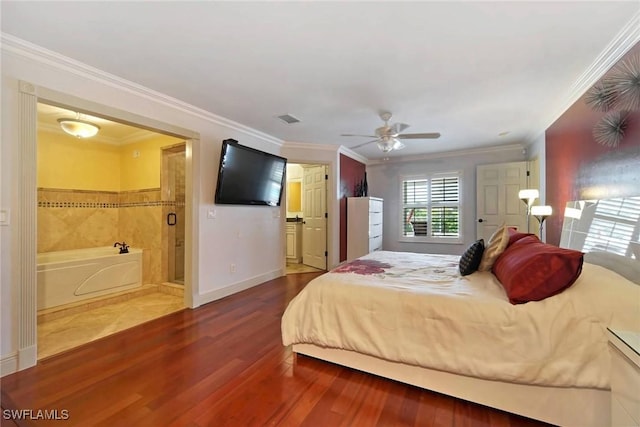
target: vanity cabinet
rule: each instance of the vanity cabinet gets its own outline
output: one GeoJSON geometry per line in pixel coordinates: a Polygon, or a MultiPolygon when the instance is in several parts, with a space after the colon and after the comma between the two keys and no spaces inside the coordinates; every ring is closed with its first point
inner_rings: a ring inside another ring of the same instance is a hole
{"type": "Polygon", "coordinates": [[[302,223],[298,221],[299,222],[286,222],[286,257],[288,261],[296,263],[302,263],[302,223]]]}
{"type": "Polygon", "coordinates": [[[382,249],[383,217],[383,199],[371,197],[349,197],[347,200],[347,259],[351,260],[367,254],[374,251],[382,249]]]}

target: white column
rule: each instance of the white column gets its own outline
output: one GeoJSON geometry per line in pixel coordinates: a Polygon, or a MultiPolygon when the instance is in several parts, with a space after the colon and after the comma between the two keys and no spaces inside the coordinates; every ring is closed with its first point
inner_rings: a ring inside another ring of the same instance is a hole
{"type": "Polygon", "coordinates": [[[37,126],[37,103],[36,88],[32,84],[21,81],[19,89],[19,124],[20,128],[18,146],[17,179],[19,200],[15,217],[17,222],[17,256],[14,264],[17,269],[17,278],[19,310],[18,315],[18,371],[35,365],[37,361],[37,300],[36,271],[37,236],[36,232],[37,198],[37,138],[36,134],[37,126]]]}

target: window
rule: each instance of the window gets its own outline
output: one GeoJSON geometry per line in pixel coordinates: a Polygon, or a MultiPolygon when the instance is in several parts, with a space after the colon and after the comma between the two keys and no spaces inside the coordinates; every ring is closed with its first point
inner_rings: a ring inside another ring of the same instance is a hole
{"type": "Polygon", "coordinates": [[[401,182],[402,205],[401,218],[401,240],[408,241],[420,241],[441,242],[448,241],[457,243],[461,241],[460,220],[461,205],[460,200],[460,173],[455,173],[428,176],[408,177],[402,177],[401,182]]]}

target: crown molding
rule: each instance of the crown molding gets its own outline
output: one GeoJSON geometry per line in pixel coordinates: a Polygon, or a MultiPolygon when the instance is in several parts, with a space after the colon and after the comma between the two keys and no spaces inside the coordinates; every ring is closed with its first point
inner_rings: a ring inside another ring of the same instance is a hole
{"type": "MultiPolygon", "coordinates": [[[[588,90],[632,48],[640,41],[640,10],[638,10],[629,21],[586,70],[581,74],[570,88],[568,92],[556,109],[544,119],[542,128],[546,130],[588,90]]],[[[536,135],[531,134],[525,139],[529,141],[540,134],[536,132],[536,135]]]]}
{"type": "Polygon", "coordinates": [[[521,144],[510,144],[508,145],[503,145],[483,147],[463,150],[451,151],[434,153],[419,155],[396,157],[386,159],[380,159],[370,160],[367,164],[372,166],[379,165],[383,165],[393,163],[401,163],[414,162],[444,158],[484,154],[496,152],[515,151],[521,151],[526,147],[521,144]]]}
{"type": "Polygon", "coordinates": [[[313,143],[307,143],[291,141],[284,141],[282,147],[282,148],[291,149],[319,150],[324,151],[338,151],[339,147],[338,145],[329,144],[313,143]]]}
{"type": "Polygon", "coordinates": [[[367,165],[370,163],[370,159],[358,153],[347,147],[341,145],[338,150],[339,153],[358,161],[367,165]]]}
{"type": "Polygon", "coordinates": [[[281,147],[283,140],[202,109],[172,97],[119,77],[42,47],[6,33],[0,32],[0,50],[14,54],[57,69],[65,71],[86,79],[118,89],[169,107],[212,123],[216,124],[281,147]]]}

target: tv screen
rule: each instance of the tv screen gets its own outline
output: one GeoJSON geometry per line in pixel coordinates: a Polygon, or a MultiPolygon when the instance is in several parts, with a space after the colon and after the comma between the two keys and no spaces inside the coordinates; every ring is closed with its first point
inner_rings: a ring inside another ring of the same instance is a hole
{"type": "Polygon", "coordinates": [[[286,159],[284,158],[241,145],[235,139],[223,140],[215,199],[215,204],[256,205],[280,206],[285,177],[286,159]]]}

